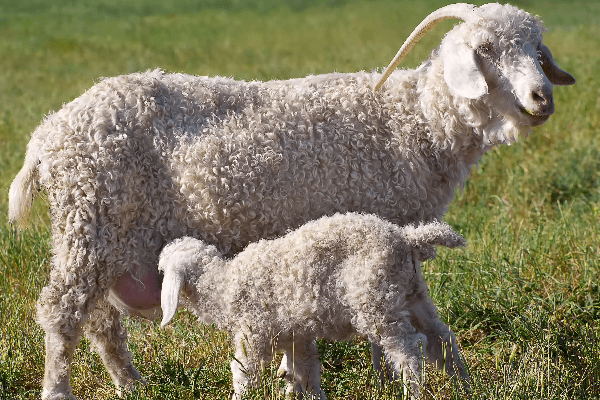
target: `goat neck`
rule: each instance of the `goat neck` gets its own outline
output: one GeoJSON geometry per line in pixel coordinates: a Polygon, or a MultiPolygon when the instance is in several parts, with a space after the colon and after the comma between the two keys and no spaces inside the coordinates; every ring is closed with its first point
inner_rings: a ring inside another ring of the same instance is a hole
{"type": "Polygon", "coordinates": [[[484,132],[489,126],[494,124],[496,119],[502,119],[482,101],[453,95],[450,91],[443,78],[444,69],[441,60],[435,55],[419,67],[419,78],[416,84],[416,90],[423,116],[430,127],[430,141],[435,149],[449,151],[453,157],[469,165],[473,165],[487,151],[496,144],[484,140],[484,132]]]}

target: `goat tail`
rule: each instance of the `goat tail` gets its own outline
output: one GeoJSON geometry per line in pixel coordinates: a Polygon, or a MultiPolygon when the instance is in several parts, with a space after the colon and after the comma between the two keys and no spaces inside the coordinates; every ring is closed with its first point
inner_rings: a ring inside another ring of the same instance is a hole
{"type": "Polygon", "coordinates": [[[179,294],[183,287],[185,276],[185,271],[179,268],[167,268],[164,272],[164,277],[161,292],[161,306],[163,313],[163,318],[161,324],[161,328],[164,328],[173,318],[177,310],[179,303],[179,294]]]}
{"type": "Polygon", "coordinates": [[[36,192],[36,184],[38,180],[38,173],[37,168],[40,162],[38,149],[32,146],[33,141],[29,143],[24,164],[22,168],[15,178],[10,187],[9,194],[9,222],[14,223],[22,224],[27,220],[36,192]]]}

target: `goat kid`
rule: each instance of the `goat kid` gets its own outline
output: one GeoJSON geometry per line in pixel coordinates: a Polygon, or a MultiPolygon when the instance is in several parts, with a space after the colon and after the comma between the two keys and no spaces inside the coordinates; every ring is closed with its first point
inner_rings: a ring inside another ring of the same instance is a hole
{"type": "Polygon", "coordinates": [[[440,321],[436,309],[428,295],[427,287],[421,272],[420,261],[436,256],[434,245],[453,247],[466,245],[464,239],[445,224],[436,222],[422,225],[400,227],[371,215],[349,213],[320,219],[308,223],[281,238],[253,243],[231,260],[225,260],[215,247],[200,240],[188,237],[176,240],[165,247],[160,256],[159,269],[165,273],[162,289],[163,328],[173,317],[177,309],[181,291],[185,306],[194,312],[201,321],[228,331],[234,341],[235,356],[231,364],[235,392],[234,399],[241,399],[248,385],[255,383],[262,366],[271,360],[275,349],[295,356],[287,359],[287,393],[296,392],[305,398],[326,399],[320,387],[321,366],[315,343],[316,338],[346,340],[355,335],[366,336],[371,342],[382,346],[396,372],[409,383],[412,395],[418,397],[423,382],[422,355],[452,376],[458,374],[468,389],[468,377],[461,360],[454,335],[448,326],[440,321]]]}

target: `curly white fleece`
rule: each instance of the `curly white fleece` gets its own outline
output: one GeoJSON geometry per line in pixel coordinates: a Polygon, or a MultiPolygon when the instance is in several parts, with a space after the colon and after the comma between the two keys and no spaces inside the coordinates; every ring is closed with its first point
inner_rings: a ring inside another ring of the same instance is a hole
{"type": "Polygon", "coordinates": [[[426,225],[399,227],[374,216],[351,213],[345,215],[338,214],[310,222],[281,238],[253,243],[231,260],[226,260],[215,247],[190,237],[176,240],[165,247],[160,256],[159,267],[165,274],[162,291],[163,327],[174,317],[181,289],[185,305],[203,321],[229,331],[234,341],[236,352],[232,367],[237,398],[241,398],[250,378],[263,363],[270,360],[273,350],[291,351],[295,347],[293,364],[289,368],[288,389],[311,392],[318,398],[325,398],[319,386],[321,368],[313,342],[318,336],[342,341],[356,334],[367,336],[374,343],[381,344],[398,372],[404,368],[413,381],[413,392],[417,394],[421,372],[421,353],[430,361],[444,367],[443,345],[450,349],[444,366],[451,376],[458,372],[463,379],[469,379],[461,362],[453,332],[439,320],[436,310],[428,296],[419,261],[435,256],[434,244],[455,247],[464,245],[464,239],[445,224],[435,222],[426,225]]]}

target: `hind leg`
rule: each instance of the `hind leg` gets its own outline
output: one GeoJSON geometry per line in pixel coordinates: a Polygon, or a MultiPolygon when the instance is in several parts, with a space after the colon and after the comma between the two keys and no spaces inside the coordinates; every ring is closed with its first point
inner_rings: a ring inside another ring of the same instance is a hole
{"type": "Polygon", "coordinates": [[[449,376],[453,377],[457,375],[462,378],[463,387],[468,390],[469,386],[468,382],[469,378],[461,359],[455,336],[449,326],[439,320],[436,307],[432,303],[428,296],[420,295],[417,301],[410,306],[411,321],[418,331],[426,335],[427,339],[427,345],[425,349],[425,354],[427,361],[435,365],[440,369],[444,369],[449,376]]]}
{"type": "Polygon", "coordinates": [[[90,340],[92,349],[98,353],[111,377],[120,394],[120,389],[130,386],[137,381],[143,381],[141,374],[137,371],[132,362],[132,355],[128,350],[126,345],[127,335],[126,329],[121,325],[121,313],[105,299],[100,299],[85,328],[85,335],[90,340]]]}
{"type": "Polygon", "coordinates": [[[74,332],[65,335],[52,329],[45,329],[45,346],[46,350],[45,363],[45,370],[43,382],[42,399],[47,400],[77,399],[72,393],[70,385],[70,379],[71,365],[73,354],[81,336],[79,332],[74,332]]]}
{"type": "Polygon", "coordinates": [[[368,337],[374,347],[381,349],[379,353],[376,353],[374,359],[380,362],[380,369],[387,368],[383,376],[386,384],[392,384],[391,389],[394,395],[406,399],[406,397],[401,395],[410,389],[412,398],[419,397],[420,389],[424,381],[423,370],[421,366],[423,357],[422,349],[426,347],[427,339],[424,335],[417,331],[411,323],[410,316],[404,309],[405,298],[401,292],[391,292],[380,303],[374,302],[371,310],[365,309],[359,309],[353,310],[353,326],[358,334],[368,337]],[[382,364],[382,354],[385,354],[385,368],[382,364]],[[394,381],[387,381],[390,377],[394,377],[394,381]]]}
{"type": "Polygon", "coordinates": [[[398,380],[399,378],[389,360],[384,357],[383,348],[382,350],[381,346],[375,343],[371,343],[372,359],[372,363],[376,379],[376,384],[384,387],[385,385],[398,380]]]}
{"type": "Polygon", "coordinates": [[[420,390],[424,382],[423,370],[421,366],[422,358],[421,348],[425,347],[427,343],[426,337],[420,333],[415,332],[414,328],[409,324],[398,324],[399,329],[382,333],[380,343],[390,364],[394,370],[395,376],[402,377],[402,383],[405,395],[401,398],[406,398],[406,392],[410,387],[410,398],[420,398],[420,390]]]}
{"type": "Polygon", "coordinates": [[[75,349],[81,338],[83,331],[83,327],[101,294],[100,290],[97,285],[97,275],[91,272],[87,274],[76,271],[66,274],[61,269],[57,268],[55,262],[55,267],[51,272],[49,284],[42,291],[37,306],[37,321],[45,331],[46,354],[42,396],[43,400],[74,399],[70,383],[71,364],[75,349]]]}

